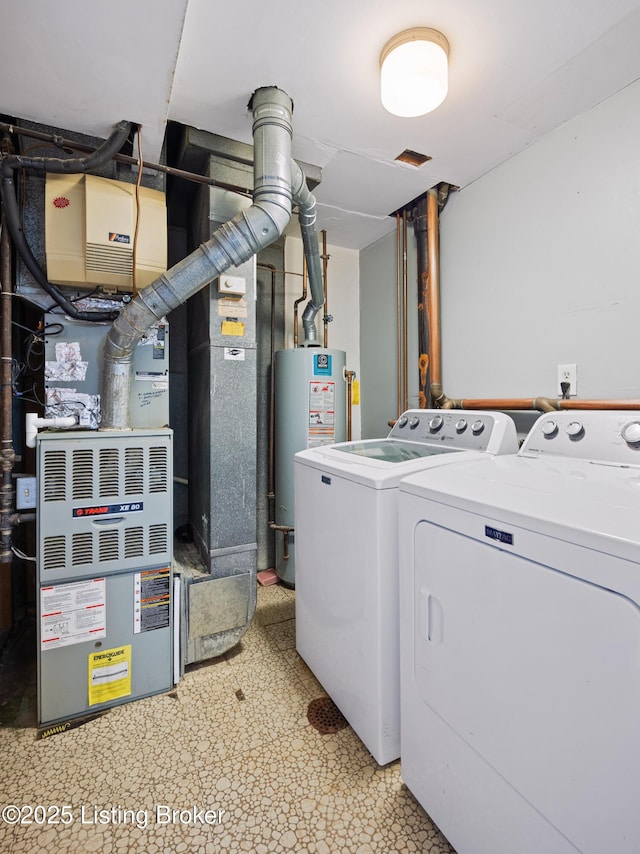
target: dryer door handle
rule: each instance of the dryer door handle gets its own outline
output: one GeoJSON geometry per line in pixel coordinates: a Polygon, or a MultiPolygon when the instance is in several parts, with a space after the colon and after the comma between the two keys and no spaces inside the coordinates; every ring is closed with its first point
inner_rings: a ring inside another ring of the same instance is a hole
{"type": "Polygon", "coordinates": [[[420,636],[426,641],[438,643],[442,643],[444,638],[444,613],[442,605],[439,599],[432,594],[426,587],[420,587],[418,607],[419,615],[419,627],[420,636]]]}

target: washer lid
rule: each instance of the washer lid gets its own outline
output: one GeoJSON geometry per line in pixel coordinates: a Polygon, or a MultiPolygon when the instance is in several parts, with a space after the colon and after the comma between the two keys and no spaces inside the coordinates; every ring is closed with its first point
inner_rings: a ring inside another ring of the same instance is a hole
{"type": "Polygon", "coordinates": [[[482,452],[450,448],[433,447],[425,444],[385,439],[376,439],[322,446],[297,452],[294,457],[294,473],[302,466],[313,468],[323,473],[346,479],[374,489],[396,489],[403,478],[415,472],[454,464],[483,456],[482,452]]]}
{"type": "Polygon", "coordinates": [[[397,440],[393,439],[380,439],[343,443],[333,446],[335,451],[381,461],[392,464],[402,463],[410,460],[443,454],[459,453],[461,449],[430,445],[422,443],[397,440]]]}

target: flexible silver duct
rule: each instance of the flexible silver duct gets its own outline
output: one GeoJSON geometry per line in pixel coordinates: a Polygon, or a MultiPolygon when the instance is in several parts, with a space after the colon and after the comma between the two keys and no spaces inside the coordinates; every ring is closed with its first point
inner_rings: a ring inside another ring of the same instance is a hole
{"type": "MultiPolygon", "coordinates": [[[[291,126],[292,101],[286,93],[274,87],[263,87],[254,92],[250,105],[253,112],[254,174],[253,204],[216,230],[211,239],[140,292],[115,320],[105,344],[102,399],[102,416],[101,429],[130,429],[129,405],[132,380],[133,353],[136,345],[150,327],[231,266],[239,266],[278,238],[290,220],[292,203],[291,126]]],[[[307,195],[311,196],[302,175],[303,187],[296,188],[303,204],[308,204],[307,195]]],[[[315,234],[315,200],[313,200],[313,230],[315,234]]],[[[317,235],[315,251],[318,256],[317,235]]]]}
{"type": "Polygon", "coordinates": [[[298,216],[306,259],[311,297],[304,310],[302,318],[304,333],[304,344],[310,346],[319,346],[315,319],[324,302],[324,294],[321,265],[316,226],[316,200],[313,194],[309,191],[304,174],[297,163],[292,160],[291,165],[293,203],[298,204],[298,216]]]}

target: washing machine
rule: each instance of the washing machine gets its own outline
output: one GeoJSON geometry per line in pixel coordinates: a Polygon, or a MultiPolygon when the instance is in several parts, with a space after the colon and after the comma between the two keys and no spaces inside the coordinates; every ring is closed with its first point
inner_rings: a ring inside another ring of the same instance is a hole
{"type": "Polygon", "coordinates": [[[413,472],[433,470],[483,456],[517,452],[517,436],[514,422],[502,413],[426,410],[409,410],[400,417],[386,438],[321,446],[298,452],[294,459],[296,592],[296,649],[378,763],[383,765],[400,757],[399,657],[397,549],[397,501],[399,480],[413,472]]]}
{"type": "Polygon", "coordinates": [[[603,854],[636,854],[640,849],[640,582],[640,417],[628,412],[546,413],[534,424],[517,456],[488,458],[410,476],[399,485],[402,778],[459,854],[603,854]]]}

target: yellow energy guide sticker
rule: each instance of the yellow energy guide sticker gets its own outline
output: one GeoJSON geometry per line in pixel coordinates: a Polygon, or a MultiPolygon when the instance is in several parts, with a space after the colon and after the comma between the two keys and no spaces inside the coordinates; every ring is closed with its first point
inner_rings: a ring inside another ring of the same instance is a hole
{"type": "Polygon", "coordinates": [[[244,336],[245,332],[245,323],[227,320],[222,322],[221,334],[227,336],[244,336]]]}
{"type": "Polygon", "coordinates": [[[131,644],[123,647],[100,651],[89,654],[88,659],[88,694],[90,706],[125,697],[131,695],[131,644]]]}

